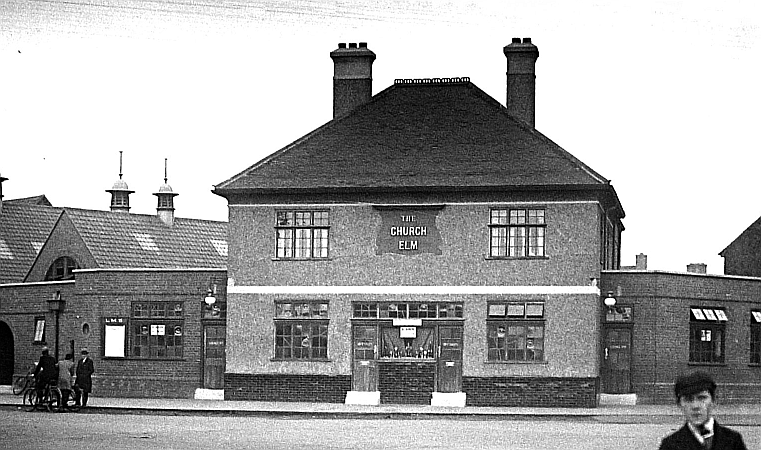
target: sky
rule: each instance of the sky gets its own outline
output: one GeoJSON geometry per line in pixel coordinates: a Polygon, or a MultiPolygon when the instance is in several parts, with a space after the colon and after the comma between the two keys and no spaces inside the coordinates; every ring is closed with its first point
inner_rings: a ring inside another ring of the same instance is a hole
{"type": "Polygon", "coordinates": [[[755,0],[702,1],[651,0],[413,1],[391,0],[235,1],[145,0],[0,0],[0,175],[9,179],[2,185],[5,199],[44,195],[56,206],[107,210],[111,199],[106,191],[119,179],[119,152],[123,152],[123,179],[135,193],[129,198],[133,213],[155,214],[157,189],[164,183],[164,158],[168,159],[168,181],[175,193],[176,216],[227,221],[227,200],[211,193],[213,187],[332,119],[332,61],[328,54],[343,42],[364,42],[378,55],[373,66],[373,95],[392,85],[395,78],[469,77],[474,84],[504,105],[506,61],[502,49],[514,37],[530,37],[541,53],[536,65],[536,129],[610,180],[625,210],[621,265],[634,265],[637,253],[648,255],[648,269],[684,272],[689,263],[706,263],[708,273],[723,274],[723,259],[717,255],[761,215],[758,125],[761,114],[761,9],[755,0]]]}

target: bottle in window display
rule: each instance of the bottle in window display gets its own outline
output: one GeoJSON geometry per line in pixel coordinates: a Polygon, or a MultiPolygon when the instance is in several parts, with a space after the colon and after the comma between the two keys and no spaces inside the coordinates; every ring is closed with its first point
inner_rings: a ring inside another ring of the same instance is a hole
{"type": "Polygon", "coordinates": [[[396,346],[394,346],[391,357],[396,358],[400,357],[400,355],[399,348],[396,346]]]}
{"type": "Polygon", "coordinates": [[[405,347],[405,356],[408,357],[412,357],[413,355],[413,349],[411,344],[407,343],[405,347]]]}

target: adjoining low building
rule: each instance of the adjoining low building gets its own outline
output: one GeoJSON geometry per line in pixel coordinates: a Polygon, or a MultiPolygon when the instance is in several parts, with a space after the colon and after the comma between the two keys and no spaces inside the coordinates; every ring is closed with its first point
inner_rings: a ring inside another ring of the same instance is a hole
{"type": "Polygon", "coordinates": [[[113,195],[111,212],[51,206],[44,197],[0,203],[0,272],[3,276],[0,288],[0,384],[11,384],[13,374],[23,375],[38,358],[42,347],[47,345],[58,360],[71,352],[78,354],[81,347],[87,347],[97,366],[93,379],[95,395],[147,397],[193,397],[198,388],[221,389],[223,380],[226,304],[227,223],[174,217],[173,199],[176,194],[165,181],[156,194],[158,198],[157,215],[129,214],[129,188],[121,177],[109,191],[113,195]]]}

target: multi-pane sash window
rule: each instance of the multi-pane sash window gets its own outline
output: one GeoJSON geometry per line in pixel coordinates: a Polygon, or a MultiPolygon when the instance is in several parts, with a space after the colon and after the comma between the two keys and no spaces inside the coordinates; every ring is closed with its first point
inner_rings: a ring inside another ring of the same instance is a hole
{"type": "Polygon", "coordinates": [[[690,313],[689,361],[696,363],[724,363],[725,357],[725,342],[726,324],[728,318],[724,309],[692,307],[690,313]]]}
{"type": "Polygon", "coordinates": [[[751,311],[751,322],[750,345],[750,364],[761,364],[761,310],[751,311]]]}
{"type": "Polygon", "coordinates": [[[130,329],[131,357],[152,359],[173,358],[182,358],[183,352],[184,318],[182,302],[133,302],[130,329]]]}
{"type": "Polygon", "coordinates": [[[544,303],[538,302],[489,302],[488,306],[487,319],[487,332],[488,360],[517,362],[532,361],[544,361],[544,334],[545,330],[544,311],[544,303]]]}
{"type": "Polygon", "coordinates": [[[327,352],[328,338],[328,302],[277,302],[276,307],[275,322],[275,358],[299,360],[306,359],[325,359],[329,356],[327,352]]]}
{"type": "Polygon", "coordinates": [[[312,211],[302,211],[296,210],[286,211],[276,211],[276,223],[277,245],[276,254],[277,258],[310,259],[328,258],[329,212],[324,210],[312,211]]]}
{"type": "Polygon", "coordinates": [[[492,209],[490,217],[490,257],[545,257],[545,209],[492,209]]]}

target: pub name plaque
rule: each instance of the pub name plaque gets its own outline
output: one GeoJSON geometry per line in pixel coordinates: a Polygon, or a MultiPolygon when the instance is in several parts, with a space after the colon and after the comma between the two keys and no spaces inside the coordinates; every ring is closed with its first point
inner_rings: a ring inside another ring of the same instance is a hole
{"type": "Polygon", "coordinates": [[[441,207],[389,207],[375,206],[382,219],[376,241],[376,254],[394,253],[404,255],[415,255],[426,253],[441,255],[441,236],[436,225],[436,218],[441,207]]]}

